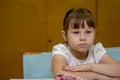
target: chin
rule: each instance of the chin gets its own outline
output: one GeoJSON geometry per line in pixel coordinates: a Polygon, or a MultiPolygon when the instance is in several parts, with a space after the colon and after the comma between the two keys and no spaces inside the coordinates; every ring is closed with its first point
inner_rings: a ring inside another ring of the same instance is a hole
{"type": "Polygon", "coordinates": [[[78,52],[84,53],[88,52],[84,50],[78,52]]]}
{"type": "Polygon", "coordinates": [[[82,48],[78,51],[83,52],[87,52],[88,50],[88,48],[82,48]]]}

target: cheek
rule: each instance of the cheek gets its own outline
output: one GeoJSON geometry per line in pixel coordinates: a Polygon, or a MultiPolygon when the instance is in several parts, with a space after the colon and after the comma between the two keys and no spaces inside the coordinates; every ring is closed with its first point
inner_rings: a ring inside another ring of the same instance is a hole
{"type": "Polygon", "coordinates": [[[67,39],[69,43],[70,41],[70,43],[74,41],[74,38],[73,38],[69,36],[67,39]]]}
{"type": "Polygon", "coordinates": [[[94,32],[92,32],[90,33],[85,35],[86,39],[93,39],[95,36],[94,32]]]}
{"type": "Polygon", "coordinates": [[[69,43],[74,43],[76,39],[77,38],[71,35],[68,35],[67,39],[69,43]]]}
{"type": "Polygon", "coordinates": [[[88,40],[89,41],[92,43],[93,43],[95,39],[95,35],[94,34],[90,36],[88,40]]]}

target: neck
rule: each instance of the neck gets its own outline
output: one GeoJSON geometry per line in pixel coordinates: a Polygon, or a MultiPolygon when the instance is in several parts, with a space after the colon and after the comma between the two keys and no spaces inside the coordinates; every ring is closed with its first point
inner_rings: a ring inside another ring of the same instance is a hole
{"type": "Polygon", "coordinates": [[[83,52],[79,52],[71,51],[71,52],[77,59],[82,60],[86,59],[88,56],[89,51],[83,52]]]}

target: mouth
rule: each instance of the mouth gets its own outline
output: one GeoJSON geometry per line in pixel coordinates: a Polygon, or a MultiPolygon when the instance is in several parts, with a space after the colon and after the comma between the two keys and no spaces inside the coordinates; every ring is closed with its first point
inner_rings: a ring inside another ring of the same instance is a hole
{"type": "Polygon", "coordinates": [[[82,43],[84,44],[79,44],[80,47],[87,47],[89,45],[87,44],[82,43]]]}

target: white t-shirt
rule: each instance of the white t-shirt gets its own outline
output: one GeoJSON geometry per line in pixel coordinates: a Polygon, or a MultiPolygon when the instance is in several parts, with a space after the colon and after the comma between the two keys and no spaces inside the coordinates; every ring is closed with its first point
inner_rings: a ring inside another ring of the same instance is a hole
{"type": "Polygon", "coordinates": [[[88,57],[86,59],[82,60],[80,60],[73,56],[69,49],[69,47],[65,44],[59,44],[54,46],[52,52],[52,56],[56,55],[54,54],[59,54],[64,56],[65,57],[67,61],[69,66],[79,65],[79,64],[94,63],[99,63],[101,59],[106,52],[105,48],[103,47],[101,43],[97,43],[97,44],[92,46],[89,50],[88,57]]]}

